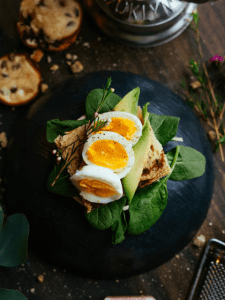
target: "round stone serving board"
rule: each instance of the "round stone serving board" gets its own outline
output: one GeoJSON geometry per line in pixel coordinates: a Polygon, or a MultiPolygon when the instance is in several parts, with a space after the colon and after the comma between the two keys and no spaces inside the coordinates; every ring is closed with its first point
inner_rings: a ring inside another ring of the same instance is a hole
{"type": "Polygon", "coordinates": [[[127,277],[145,272],[160,266],[182,250],[192,239],[205,219],[213,193],[214,174],[212,153],[205,132],[197,118],[190,108],[175,94],[160,84],[150,79],[135,74],[120,72],[102,71],[88,74],[79,79],[72,78],[56,89],[42,96],[33,104],[24,118],[16,125],[14,135],[9,144],[9,150],[7,171],[8,187],[6,206],[10,214],[21,212],[27,216],[30,226],[30,232],[29,245],[50,260],[65,269],[71,269],[82,275],[95,278],[114,278],[127,277]],[[46,188],[47,178],[55,163],[55,157],[50,153],[55,145],[47,143],[45,135],[47,121],[56,118],[63,120],[76,119],[85,114],[85,100],[88,93],[93,89],[103,87],[111,75],[112,81],[112,86],[117,94],[122,97],[135,87],[140,87],[139,104],[142,108],[145,103],[151,101],[148,110],[154,113],[180,117],[180,121],[177,136],[182,137],[184,142],[169,142],[164,148],[166,152],[178,144],[192,147],[201,152],[207,158],[206,171],[202,177],[181,182],[168,180],[168,204],[161,217],[148,231],[136,236],[126,234],[126,238],[122,243],[115,245],[111,243],[111,229],[100,231],[93,228],[84,217],[84,208],[71,198],[59,196],[48,192],[46,188]]]}

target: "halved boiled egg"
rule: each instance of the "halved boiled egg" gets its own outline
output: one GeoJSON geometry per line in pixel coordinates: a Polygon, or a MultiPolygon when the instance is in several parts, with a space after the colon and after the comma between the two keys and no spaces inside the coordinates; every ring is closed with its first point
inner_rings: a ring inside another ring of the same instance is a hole
{"type": "Polygon", "coordinates": [[[108,168],[118,175],[120,179],[121,178],[125,177],[129,172],[134,164],[134,152],[131,143],[127,141],[124,137],[119,134],[114,132],[101,131],[89,137],[84,145],[82,156],[86,164],[91,165],[96,165],[108,168]]]}
{"type": "MultiPolygon", "coordinates": [[[[112,112],[106,112],[108,113],[99,114],[99,120],[102,120],[107,119],[108,121],[108,125],[101,128],[100,131],[108,131],[115,132],[121,135],[129,141],[132,145],[133,146],[137,143],[142,134],[142,124],[138,117],[130,113],[124,112],[114,111],[112,112]]],[[[91,133],[95,135],[95,132],[91,133]]]]}
{"type": "Polygon", "coordinates": [[[121,198],[123,194],[122,184],[118,176],[114,173],[110,169],[98,166],[92,165],[88,165],[77,171],[74,175],[70,177],[70,179],[77,189],[81,191],[80,194],[83,198],[91,202],[100,203],[108,203],[121,198]]]}

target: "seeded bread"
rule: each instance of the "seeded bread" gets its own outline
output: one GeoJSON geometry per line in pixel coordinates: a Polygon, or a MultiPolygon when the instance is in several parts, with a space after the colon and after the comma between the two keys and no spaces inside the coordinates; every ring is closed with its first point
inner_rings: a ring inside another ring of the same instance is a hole
{"type": "Polygon", "coordinates": [[[17,106],[26,104],[32,100],[38,94],[40,90],[41,78],[41,74],[38,66],[33,62],[30,59],[27,55],[21,54],[11,54],[0,57],[0,102],[10,106],[17,106]]]}
{"type": "MultiPolygon", "coordinates": [[[[138,189],[145,187],[165,176],[171,173],[171,170],[161,144],[159,143],[154,134],[153,130],[151,130],[151,138],[152,142],[149,150],[148,157],[145,164],[138,187],[138,189]]],[[[62,148],[68,145],[74,141],[77,134],[79,137],[84,136],[85,129],[85,125],[84,125],[66,133],[63,137],[59,136],[54,140],[58,148],[62,150],[62,156],[64,160],[68,152],[70,156],[70,153],[72,146],[66,148],[62,148]]],[[[82,158],[83,144],[75,155],[77,156],[69,166],[67,170],[71,176],[79,169],[86,165],[82,158]]],[[[75,200],[86,207],[88,213],[104,204],[91,203],[80,196],[80,200],[78,197],[74,197],[75,200]]],[[[138,108],[137,115],[143,125],[142,111],[139,105],[138,108]]],[[[84,115],[79,119],[84,119],[85,117],[84,115]]],[[[80,143],[79,141],[75,144],[77,145],[80,143]]],[[[125,193],[122,194],[125,195],[125,193]]]]}
{"type": "Polygon", "coordinates": [[[81,26],[83,13],[80,4],[75,0],[25,0],[21,1],[19,20],[17,24],[17,29],[21,39],[26,46],[33,48],[40,48],[45,51],[60,51],[68,48],[71,44],[75,42],[81,26]]]}

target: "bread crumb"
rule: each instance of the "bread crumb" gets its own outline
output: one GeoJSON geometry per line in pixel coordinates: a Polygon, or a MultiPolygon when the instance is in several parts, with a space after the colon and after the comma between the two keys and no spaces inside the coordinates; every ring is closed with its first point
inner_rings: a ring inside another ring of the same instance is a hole
{"type": "Polygon", "coordinates": [[[83,42],[83,46],[88,47],[86,48],[90,48],[90,46],[89,42],[85,42],[84,44],[83,42]]]}
{"type": "Polygon", "coordinates": [[[69,53],[66,54],[66,59],[72,60],[70,59],[72,59],[72,55],[69,53]]]}
{"type": "Polygon", "coordinates": [[[194,238],[193,243],[194,245],[198,247],[202,247],[205,243],[205,236],[203,235],[199,235],[198,237],[194,238]]]}
{"type": "Polygon", "coordinates": [[[74,61],[79,57],[77,55],[73,55],[72,58],[73,62],[74,61]]]}
{"type": "Polygon", "coordinates": [[[43,93],[48,89],[48,85],[44,83],[42,83],[41,86],[41,92],[43,93]]]}
{"type": "Polygon", "coordinates": [[[38,279],[39,282],[43,283],[44,279],[44,276],[43,275],[39,275],[37,279],[38,279]]]}
{"type": "Polygon", "coordinates": [[[32,287],[30,290],[31,293],[34,293],[35,291],[34,287],[33,289],[32,287]]]}
{"type": "Polygon", "coordinates": [[[179,255],[175,255],[175,257],[179,259],[181,257],[179,255]]]}
{"type": "Polygon", "coordinates": [[[72,62],[71,61],[67,61],[67,65],[71,66],[72,64],[72,62]]]}
{"type": "Polygon", "coordinates": [[[207,225],[212,226],[212,222],[208,222],[210,223],[207,225]]]}
{"type": "Polygon", "coordinates": [[[44,55],[44,53],[39,49],[38,49],[34,51],[30,56],[31,59],[38,63],[40,62],[44,55]]]}
{"type": "Polygon", "coordinates": [[[51,66],[50,69],[51,71],[55,71],[59,69],[59,66],[55,64],[51,66]]]}
{"type": "Polygon", "coordinates": [[[52,58],[49,56],[47,56],[47,62],[50,63],[52,62],[52,58]]]}
{"type": "Polygon", "coordinates": [[[75,63],[71,65],[71,71],[74,73],[78,73],[82,71],[84,67],[83,66],[81,62],[80,61],[76,61],[75,63]]]}
{"type": "Polygon", "coordinates": [[[1,132],[0,135],[0,145],[2,148],[6,148],[7,146],[8,141],[7,140],[6,133],[5,132],[1,132]]]}
{"type": "Polygon", "coordinates": [[[222,234],[225,234],[225,230],[222,230],[222,234]]]}
{"type": "Polygon", "coordinates": [[[215,132],[211,130],[212,131],[208,131],[207,133],[210,140],[212,140],[212,141],[216,139],[216,133],[215,132]]]}

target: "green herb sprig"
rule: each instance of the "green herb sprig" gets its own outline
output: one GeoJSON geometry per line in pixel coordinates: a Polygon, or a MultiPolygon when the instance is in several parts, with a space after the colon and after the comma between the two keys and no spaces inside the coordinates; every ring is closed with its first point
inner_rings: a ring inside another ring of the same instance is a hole
{"type": "MultiPolygon", "coordinates": [[[[184,80],[181,81],[182,88],[186,90],[185,93],[186,100],[192,109],[195,109],[199,115],[201,117],[212,127],[215,133],[214,135],[217,139],[216,143],[217,147],[216,150],[220,150],[221,158],[224,163],[224,156],[222,146],[225,142],[225,128],[223,118],[225,107],[225,102],[224,104],[221,102],[222,98],[220,95],[215,94],[214,89],[216,85],[218,79],[217,77],[212,85],[204,59],[202,48],[200,41],[199,24],[200,19],[197,10],[194,10],[192,14],[191,14],[193,18],[192,23],[190,20],[190,28],[195,32],[196,36],[196,42],[198,46],[198,50],[200,57],[200,61],[196,62],[192,58],[189,62],[190,66],[188,67],[197,80],[193,85],[196,83],[195,89],[197,90],[199,87],[198,93],[194,91],[193,86],[188,91],[184,80]]],[[[225,63],[217,62],[216,63],[219,69],[219,75],[225,70],[225,63]]]]}
{"type": "Polygon", "coordinates": [[[59,161],[61,160],[62,150],[72,145],[72,149],[69,155],[69,153],[68,152],[66,158],[58,174],[55,178],[51,186],[54,186],[56,182],[59,178],[64,169],[68,167],[71,162],[77,157],[75,156],[73,157],[74,153],[75,154],[79,147],[80,147],[86,142],[89,135],[93,132],[95,132],[107,125],[108,120],[99,120],[98,113],[100,109],[107,99],[114,91],[114,89],[110,87],[112,81],[111,77],[107,79],[107,83],[105,88],[103,85],[103,96],[99,106],[85,129],[84,137],[81,139],[77,134],[77,139],[59,150],[54,150],[53,154],[57,154],[57,160],[59,161]],[[76,148],[75,145],[77,141],[81,142],[76,148]]]}

